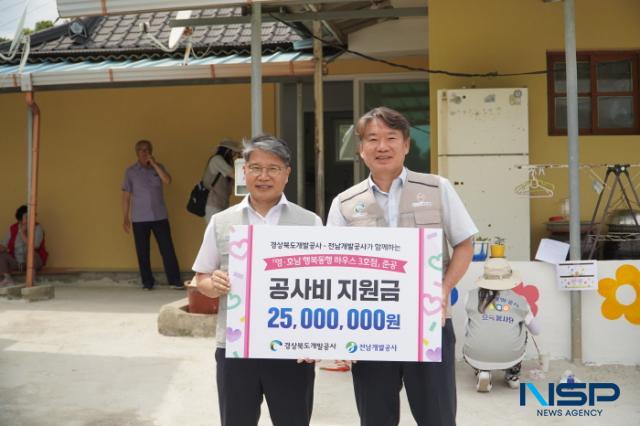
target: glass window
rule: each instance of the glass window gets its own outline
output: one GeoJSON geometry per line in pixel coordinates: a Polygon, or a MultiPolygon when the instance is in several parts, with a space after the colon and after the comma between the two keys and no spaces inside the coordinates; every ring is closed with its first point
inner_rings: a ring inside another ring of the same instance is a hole
{"type": "MultiPolygon", "coordinates": [[[[591,99],[588,97],[578,97],[578,120],[579,128],[591,128],[591,99]]],[[[567,127],[567,104],[566,97],[557,97],[555,107],[555,123],[557,128],[566,129],[567,127]]]]}
{"type": "MultiPolygon", "coordinates": [[[[640,98],[637,79],[639,56],[639,52],[577,52],[578,90],[578,116],[580,134],[640,134],[639,106],[640,98]]],[[[566,135],[567,124],[566,81],[565,57],[563,53],[547,53],[548,69],[553,70],[552,80],[548,82],[549,134],[556,135],[566,135]]]]}
{"type": "Polygon", "coordinates": [[[597,87],[599,92],[628,92],[632,90],[632,64],[630,60],[623,60],[619,61],[611,61],[601,62],[597,64],[597,87]]]}
{"type": "Polygon", "coordinates": [[[634,124],[633,115],[633,97],[623,96],[602,96],[598,98],[598,127],[613,129],[627,129],[632,128],[634,124]]]}
{"type": "MultiPolygon", "coordinates": [[[[591,89],[590,76],[590,66],[588,62],[577,62],[578,93],[590,93],[591,89]]],[[[554,77],[555,93],[566,93],[566,68],[564,62],[558,62],[554,64],[554,77]]]]}

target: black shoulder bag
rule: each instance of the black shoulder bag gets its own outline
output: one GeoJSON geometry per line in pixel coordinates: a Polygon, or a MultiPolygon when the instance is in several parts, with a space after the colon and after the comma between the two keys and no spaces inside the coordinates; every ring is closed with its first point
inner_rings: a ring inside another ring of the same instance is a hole
{"type": "MultiPolygon", "coordinates": [[[[202,181],[200,181],[194,186],[192,190],[186,207],[189,212],[195,215],[200,217],[204,217],[205,215],[207,199],[210,191],[205,187],[202,181]]],[[[213,188],[217,182],[221,175],[221,173],[218,173],[212,182],[211,187],[213,188]]]]}

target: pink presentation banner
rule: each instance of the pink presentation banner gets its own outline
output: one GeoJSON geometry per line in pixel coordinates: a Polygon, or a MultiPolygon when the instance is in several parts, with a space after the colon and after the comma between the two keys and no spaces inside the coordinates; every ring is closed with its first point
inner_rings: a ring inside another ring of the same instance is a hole
{"type": "Polygon", "coordinates": [[[235,226],[231,232],[229,250],[229,270],[232,290],[227,299],[226,353],[228,357],[247,358],[385,360],[435,362],[441,361],[442,269],[442,233],[441,229],[375,228],[340,227],[235,226]]]}

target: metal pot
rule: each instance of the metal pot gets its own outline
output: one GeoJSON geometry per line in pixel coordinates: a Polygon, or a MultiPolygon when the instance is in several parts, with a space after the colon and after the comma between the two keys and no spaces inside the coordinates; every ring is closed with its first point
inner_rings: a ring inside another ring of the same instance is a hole
{"type": "Polygon", "coordinates": [[[634,220],[634,216],[638,224],[640,224],[640,211],[633,211],[626,209],[619,210],[615,210],[608,216],[607,223],[609,226],[609,232],[640,232],[640,229],[636,226],[636,222],[634,220]]]}
{"type": "MultiPolygon", "coordinates": [[[[567,234],[570,232],[569,227],[570,226],[568,221],[551,221],[545,223],[547,229],[550,233],[555,234],[567,234]]],[[[591,221],[581,221],[580,226],[580,233],[582,234],[592,232],[591,229],[596,230],[599,224],[595,222],[593,228],[591,228],[591,221]]]]}

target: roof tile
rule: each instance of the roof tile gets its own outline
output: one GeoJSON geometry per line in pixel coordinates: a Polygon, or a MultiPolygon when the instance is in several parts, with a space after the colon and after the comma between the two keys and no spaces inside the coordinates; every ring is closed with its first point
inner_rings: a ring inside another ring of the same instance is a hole
{"type": "MultiPolygon", "coordinates": [[[[68,31],[61,26],[55,27],[56,31],[45,30],[39,33],[38,45],[32,41],[30,61],[37,62],[49,60],[86,59],[125,58],[129,57],[136,58],[145,57],[149,58],[174,57],[187,46],[184,36],[179,43],[179,52],[168,53],[161,50],[147,37],[143,35],[140,25],[144,22],[148,22],[148,32],[166,44],[171,31],[169,20],[175,18],[177,12],[161,12],[84,18],[80,21],[86,26],[88,36],[86,40],[71,37],[68,31]]],[[[249,50],[251,33],[249,24],[231,24],[229,25],[200,26],[195,28],[191,38],[194,50],[202,52],[206,50],[210,56],[238,53],[246,54],[249,50]]],[[[301,38],[293,29],[280,23],[263,23],[261,32],[264,51],[271,52],[292,50],[292,42],[301,38]]],[[[240,7],[194,10],[191,18],[204,17],[218,17],[241,16],[240,7]]]]}

